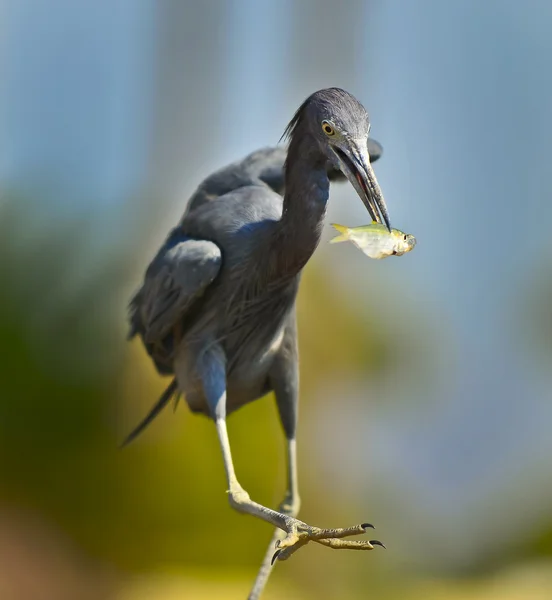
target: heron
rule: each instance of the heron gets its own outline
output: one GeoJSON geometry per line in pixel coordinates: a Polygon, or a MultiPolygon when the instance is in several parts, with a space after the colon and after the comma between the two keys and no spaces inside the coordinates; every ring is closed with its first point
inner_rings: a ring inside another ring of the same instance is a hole
{"type": "Polygon", "coordinates": [[[138,335],[160,374],[172,376],[171,382],[148,415],[125,440],[124,445],[136,437],[171,399],[183,397],[192,412],[206,415],[214,421],[224,465],[230,507],[263,520],[277,528],[249,599],[258,599],[274,563],[288,558],[311,540],[334,549],[370,550],[382,543],[377,540],[349,540],[350,536],[366,533],[369,523],[336,529],[317,528],[297,519],[300,506],[297,471],[296,437],[298,416],[299,379],[297,333],[295,306],[301,272],[319,244],[329,197],[330,181],[348,179],[362,201],[372,220],[391,228],[386,204],[371,164],[381,153],[381,146],[369,138],[371,124],[365,107],[351,94],[335,86],[312,93],[295,112],[282,137],[288,141],[287,153],[281,147],[260,151],[208,177],[192,196],[185,212],[147,268],[144,280],[129,304],[130,338],[138,335]],[[287,490],[278,511],[254,501],[240,484],[234,468],[226,423],[229,414],[273,391],[286,440],[287,490]]]}

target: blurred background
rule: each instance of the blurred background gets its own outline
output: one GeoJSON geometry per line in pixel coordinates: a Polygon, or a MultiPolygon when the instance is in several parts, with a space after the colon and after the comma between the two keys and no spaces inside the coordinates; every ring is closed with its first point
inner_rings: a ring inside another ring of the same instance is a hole
{"type": "MultiPolygon", "coordinates": [[[[337,85],[355,94],[370,111],[373,135],[385,148],[376,170],[395,226],[417,235],[418,247],[400,260],[370,261],[351,245],[329,246],[330,228],[306,270],[298,302],[302,384],[299,447],[302,518],[317,525],[334,527],[370,520],[389,550],[370,553],[337,553],[312,544],[276,568],[265,598],[322,599],[538,600],[552,597],[552,243],[548,227],[552,214],[550,167],[552,160],[552,5],[544,0],[416,0],[226,0],[49,0],[2,0],[0,8],[0,600],[160,600],[245,599],[271,534],[269,526],[230,511],[214,426],[181,403],[175,415],[167,409],[137,442],[120,452],[117,445],[154,402],[167,382],[157,375],[138,342],[126,343],[126,305],[152,256],[203,177],[259,147],[276,144],[294,110],[315,89],[337,85]]],[[[271,396],[231,416],[229,427],[239,479],[256,500],[277,506],[284,492],[284,443],[271,396]]],[[[332,187],[328,220],[355,226],[366,222],[367,213],[349,185],[332,187]]]]}

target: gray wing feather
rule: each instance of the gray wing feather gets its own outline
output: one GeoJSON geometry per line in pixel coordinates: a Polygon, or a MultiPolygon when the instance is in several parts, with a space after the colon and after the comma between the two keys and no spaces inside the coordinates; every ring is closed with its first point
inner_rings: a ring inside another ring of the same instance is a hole
{"type": "Polygon", "coordinates": [[[146,343],[161,341],[184,316],[190,308],[203,294],[219,273],[222,258],[220,248],[210,241],[191,239],[176,231],[171,234],[163,247],[148,267],[142,287],[131,301],[130,310],[131,327],[129,338],[139,332],[146,343]]]}
{"type": "Polygon", "coordinates": [[[188,214],[204,203],[217,198],[231,191],[252,185],[267,185],[279,194],[283,194],[284,186],[283,168],[286,156],[286,149],[282,147],[269,147],[255,151],[244,158],[216,171],[206,178],[198,187],[190,199],[185,213],[188,214]]]}

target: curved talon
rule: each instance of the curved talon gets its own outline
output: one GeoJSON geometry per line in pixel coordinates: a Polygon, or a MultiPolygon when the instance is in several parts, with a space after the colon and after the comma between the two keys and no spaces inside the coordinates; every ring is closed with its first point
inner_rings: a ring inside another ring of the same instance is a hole
{"type": "Polygon", "coordinates": [[[281,550],[278,556],[278,561],[283,561],[288,560],[289,557],[296,552],[305,545],[311,540],[305,539],[297,542],[293,545],[281,550]]]}
{"type": "Polygon", "coordinates": [[[361,526],[364,529],[370,528],[375,529],[375,526],[373,524],[369,523],[362,523],[361,526]]]}
{"type": "Polygon", "coordinates": [[[370,541],[365,540],[361,541],[327,538],[329,539],[325,539],[313,540],[316,542],[325,546],[335,549],[365,550],[373,550],[374,548],[370,541]]]}
{"type": "Polygon", "coordinates": [[[271,560],[271,565],[275,564],[274,563],[277,559],[280,554],[281,554],[282,550],[277,550],[274,554],[271,560]]]}
{"type": "Polygon", "coordinates": [[[386,549],[386,547],[381,541],[377,540],[370,540],[370,544],[374,546],[379,546],[385,549],[386,549]]]}

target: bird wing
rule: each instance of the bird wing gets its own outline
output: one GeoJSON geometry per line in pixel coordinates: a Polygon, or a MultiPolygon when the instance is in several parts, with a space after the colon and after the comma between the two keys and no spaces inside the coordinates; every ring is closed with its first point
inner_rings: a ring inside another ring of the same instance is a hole
{"type": "Polygon", "coordinates": [[[216,171],[202,181],[188,202],[185,216],[203,204],[237,189],[253,185],[267,185],[278,193],[283,194],[284,183],[283,168],[286,156],[286,149],[282,147],[266,147],[251,153],[241,160],[230,164],[216,171]]]}
{"type": "Polygon", "coordinates": [[[147,269],[143,284],[130,303],[130,338],[138,333],[142,335],[145,343],[160,342],[186,314],[194,303],[200,298],[219,273],[221,262],[221,252],[219,247],[211,241],[193,239],[184,235],[180,229],[174,229],[147,269]]]}

